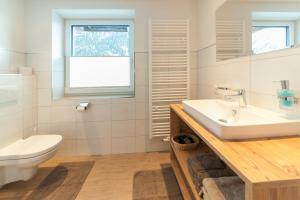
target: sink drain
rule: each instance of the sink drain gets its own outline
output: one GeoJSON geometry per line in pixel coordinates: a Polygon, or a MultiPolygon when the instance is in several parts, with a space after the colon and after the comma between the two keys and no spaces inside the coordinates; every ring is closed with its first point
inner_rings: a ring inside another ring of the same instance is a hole
{"type": "Polygon", "coordinates": [[[217,120],[224,123],[228,123],[228,121],[224,119],[219,119],[217,120]]]}

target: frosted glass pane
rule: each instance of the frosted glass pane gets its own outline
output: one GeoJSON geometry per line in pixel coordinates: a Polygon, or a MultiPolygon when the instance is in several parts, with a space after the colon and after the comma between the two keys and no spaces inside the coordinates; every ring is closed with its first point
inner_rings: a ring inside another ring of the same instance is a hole
{"type": "Polygon", "coordinates": [[[277,50],[287,48],[287,27],[253,27],[252,38],[252,49],[254,53],[255,54],[256,54],[277,50]]]}
{"type": "Polygon", "coordinates": [[[70,88],[96,87],[105,87],[126,86],[130,86],[130,57],[70,57],[70,88]]]}

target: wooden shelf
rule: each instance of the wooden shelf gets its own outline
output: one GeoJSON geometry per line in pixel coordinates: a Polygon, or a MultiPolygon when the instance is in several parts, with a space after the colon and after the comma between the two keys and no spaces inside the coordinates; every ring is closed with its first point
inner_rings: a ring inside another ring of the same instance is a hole
{"type": "Polygon", "coordinates": [[[173,150],[171,150],[171,165],[173,169],[178,183],[184,200],[190,200],[194,199],[193,195],[192,195],[188,185],[187,186],[186,180],[181,170],[178,162],[177,161],[173,150]]]}
{"type": "MultiPolygon", "coordinates": [[[[187,131],[195,134],[221,159],[245,182],[245,199],[250,200],[279,200],[296,199],[300,200],[300,159],[300,137],[268,138],[256,140],[243,140],[239,141],[221,140],[211,132],[185,112],[181,104],[173,104],[171,107],[171,137],[187,131]]],[[[196,153],[199,149],[191,151],[179,151],[172,148],[181,171],[191,190],[193,195],[197,200],[200,198],[195,188],[187,166],[187,158],[196,153]]]]}
{"type": "MultiPolygon", "coordinates": [[[[200,152],[200,147],[193,150],[187,151],[181,151],[174,148],[172,144],[171,146],[172,149],[171,149],[175,156],[181,172],[185,178],[188,185],[188,186],[193,194],[193,198],[191,199],[202,200],[202,199],[199,195],[199,191],[197,191],[195,186],[194,184],[188,168],[188,158],[200,152]]],[[[176,171],[175,173],[177,174],[176,171]]]]}

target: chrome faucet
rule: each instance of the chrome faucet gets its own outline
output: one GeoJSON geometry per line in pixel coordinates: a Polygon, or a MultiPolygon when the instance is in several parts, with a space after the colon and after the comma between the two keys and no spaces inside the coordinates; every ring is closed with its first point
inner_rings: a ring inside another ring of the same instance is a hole
{"type": "Polygon", "coordinates": [[[234,96],[235,97],[239,97],[239,106],[242,107],[247,107],[247,105],[246,90],[244,89],[233,89],[225,87],[216,87],[217,92],[219,90],[221,90],[225,92],[221,95],[223,95],[225,100],[232,100],[234,96]]]}

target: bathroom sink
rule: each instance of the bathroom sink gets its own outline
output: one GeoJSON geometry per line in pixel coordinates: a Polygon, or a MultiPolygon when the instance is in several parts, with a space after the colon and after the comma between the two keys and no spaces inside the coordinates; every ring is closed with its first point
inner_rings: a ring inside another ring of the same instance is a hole
{"type": "Polygon", "coordinates": [[[274,112],[253,106],[242,107],[240,108],[236,103],[220,100],[210,99],[212,100],[199,100],[183,101],[183,107],[185,111],[214,134],[222,139],[234,140],[245,139],[263,138],[287,136],[300,135],[300,117],[296,116],[292,117],[288,117],[284,114],[274,112]]]}

